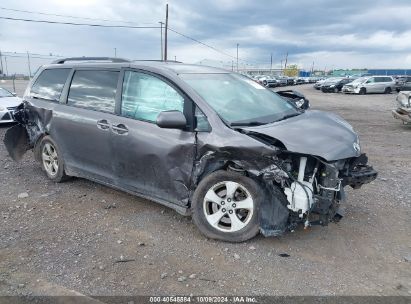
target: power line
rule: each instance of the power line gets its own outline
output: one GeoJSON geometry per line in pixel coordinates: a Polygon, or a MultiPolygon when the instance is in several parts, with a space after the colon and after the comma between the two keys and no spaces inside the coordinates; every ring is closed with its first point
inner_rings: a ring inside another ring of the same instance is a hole
{"type": "MultiPolygon", "coordinates": [[[[25,55],[14,55],[4,54],[2,51],[2,55],[3,57],[18,58],[27,58],[27,54],[25,55]]],[[[31,55],[30,53],[30,58],[36,59],[40,59],[49,60],[55,58],[62,58],[60,57],[45,57],[35,56],[31,56],[31,55]]]]}
{"type": "Polygon", "coordinates": [[[214,50],[215,51],[219,53],[227,56],[232,58],[236,58],[236,57],[231,55],[216,48],[203,42],[191,37],[177,31],[169,27],[168,26],[168,30],[169,30],[181,36],[193,41],[209,48],[214,50]]]}
{"type": "Polygon", "coordinates": [[[84,23],[64,22],[58,21],[42,20],[30,19],[20,18],[16,18],[0,16],[0,19],[3,19],[16,21],[33,22],[39,23],[58,24],[68,25],[81,26],[99,27],[112,28],[122,28],[143,29],[157,29],[161,27],[157,26],[137,26],[117,25],[106,25],[96,24],[84,23]]]}
{"type": "MultiPolygon", "coordinates": [[[[68,15],[47,13],[36,11],[31,11],[16,9],[1,7],[0,8],[2,10],[4,10],[18,12],[33,14],[36,14],[50,16],[55,16],[60,17],[77,19],[90,20],[100,21],[107,22],[115,22],[133,24],[139,24],[136,22],[130,21],[116,20],[104,19],[98,18],[84,17],[68,15]]],[[[151,22],[142,22],[144,23],[139,23],[142,24],[154,24],[151,22]]]]}
{"type": "MultiPolygon", "coordinates": [[[[64,57],[66,56],[62,56],[55,54],[56,55],[50,54],[43,54],[33,53],[29,53],[30,55],[46,57],[53,58],[59,58],[64,57]]],[[[26,56],[28,54],[25,52],[16,52],[6,51],[2,51],[2,54],[5,55],[9,56],[14,55],[22,55],[26,56]]]]}
{"type": "MultiPolygon", "coordinates": [[[[0,19],[3,19],[15,21],[20,21],[41,23],[56,24],[70,25],[79,26],[102,27],[111,28],[121,28],[144,29],[157,29],[161,27],[156,26],[138,26],[116,25],[111,25],[93,24],[85,23],[63,22],[57,21],[41,20],[20,18],[16,18],[0,16],[0,19]]],[[[55,14],[40,12],[12,9],[8,8],[0,7],[0,9],[26,13],[46,15],[62,17],[72,18],[93,20],[97,20],[109,22],[119,22],[135,24],[135,22],[127,21],[118,21],[114,20],[104,19],[91,18],[59,14],[55,14]]],[[[237,57],[229,54],[215,47],[205,43],[199,40],[182,33],[169,27],[166,28],[171,31],[187,39],[191,40],[195,42],[211,49],[221,54],[229,57],[233,59],[237,59],[237,57]]],[[[245,62],[250,62],[259,63],[254,61],[247,61],[238,57],[239,61],[245,62]]]]}

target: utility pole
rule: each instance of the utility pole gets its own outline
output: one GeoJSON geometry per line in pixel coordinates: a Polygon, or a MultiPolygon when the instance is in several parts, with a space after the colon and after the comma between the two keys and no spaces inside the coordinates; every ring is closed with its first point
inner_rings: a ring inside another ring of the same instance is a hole
{"type": "Polygon", "coordinates": [[[8,75],[8,68],[7,61],[7,57],[5,57],[5,65],[6,73],[5,74],[7,78],[8,75]]]}
{"type": "Polygon", "coordinates": [[[4,74],[3,66],[2,55],[0,50],[0,63],[1,69],[0,67],[1,70],[0,75],[3,74],[4,74]]]}
{"type": "Polygon", "coordinates": [[[288,55],[288,51],[287,51],[285,60],[284,69],[285,71],[287,67],[288,55]]]}
{"type": "Polygon", "coordinates": [[[116,48],[114,48],[114,57],[116,58],[117,57],[116,48]]]}
{"type": "Polygon", "coordinates": [[[280,64],[281,74],[283,74],[283,63],[282,59],[280,64]]]}
{"type": "Polygon", "coordinates": [[[236,69],[237,67],[237,73],[239,71],[238,68],[239,68],[238,65],[238,51],[239,45],[237,42],[237,64],[236,69]]]}
{"type": "Polygon", "coordinates": [[[166,12],[165,29],[165,44],[164,57],[164,61],[167,61],[167,53],[168,49],[167,51],[168,43],[167,39],[168,25],[168,4],[166,4],[166,12]]]}
{"type": "Polygon", "coordinates": [[[314,69],[314,60],[312,63],[311,72],[310,77],[313,73],[314,69]]]}
{"type": "Polygon", "coordinates": [[[270,73],[272,73],[272,62],[273,64],[272,59],[272,52],[271,54],[270,67],[270,73]]]}
{"type": "Polygon", "coordinates": [[[160,31],[161,29],[160,36],[161,40],[160,44],[161,48],[161,60],[163,60],[163,25],[164,23],[160,21],[159,24],[160,22],[160,31]]]}
{"type": "Polygon", "coordinates": [[[31,74],[30,59],[29,53],[27,50],[27,58],[28,62],[29,76],[31,79],[31,74]]]}
{"type": "Polygon", "coordinates": [[[232,59],[232,71],[234,71],[234,61],[232,59]]]}

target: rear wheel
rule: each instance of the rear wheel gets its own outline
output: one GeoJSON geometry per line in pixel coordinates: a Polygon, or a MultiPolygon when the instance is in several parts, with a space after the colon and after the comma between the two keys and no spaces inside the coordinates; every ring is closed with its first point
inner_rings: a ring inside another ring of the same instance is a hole
{"type": "Polygon", "coordinates": [[[242,242],[252,238],[258,234],[259,230],[258,213],[263,191],[255,181],[239,173],[227,171],[217,171],[212,173],[201,181],[194,193],[192,205],[192,216],[194,222],[202,233],[210,238],[233,242],[242,242]]]}
{"type": "Polygon", "coordinates": [[[390,87],[386,87],[388,88],[385,88],[384,93],[387,94],[391,94],[392,90],[390,87]]]}
{"type": "Polygon", "coordinates": [[[359,92],[360,95],[365,95],[366,93],[366,89],[365,88],[361,88],[359,92]]]}
{"type": "Polygon", "coordinates": [[[64,161],[57,145],[49,136],[45,136],[41,141],[40,146],[40,156],[42,167],[49,179],[56,182],[61,182],[67,179],[67,175],[65,174],[64,167],[64,161]]]}

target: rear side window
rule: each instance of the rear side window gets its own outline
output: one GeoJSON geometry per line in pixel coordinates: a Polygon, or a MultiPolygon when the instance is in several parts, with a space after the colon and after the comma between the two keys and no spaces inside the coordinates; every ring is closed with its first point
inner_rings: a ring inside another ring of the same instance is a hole
{"type": "Polygon", "coordinates": [[[171,86],[159,78],[143,73],[130,71],[126,71],[124,76],[122,98],[121,112],[123,116],[143,121],[155,122],[159,113],[163,111],[172,110],[177,110],[183,112],[184,108],[184,98],[171,86]]]}
{"type": "Polygon", "coordinates": [[[69,92],[67,104],[78,107],[99,111],[114,113],[115,105],[115,98],[119,73],[118,71],[88,70],[87,71],[79,70],[74,73],[69,92]]]}
{"type": "Polygon", "coordinates": [[[70,69],[64,68],[66,69],[50,69],[42,71],[41,73],[32,87],[30,91],[30,95],[34,97],[39,98],[46,99],[52,101],[59,102],[60,96],[69,73],[70,73],[70,69]]]}

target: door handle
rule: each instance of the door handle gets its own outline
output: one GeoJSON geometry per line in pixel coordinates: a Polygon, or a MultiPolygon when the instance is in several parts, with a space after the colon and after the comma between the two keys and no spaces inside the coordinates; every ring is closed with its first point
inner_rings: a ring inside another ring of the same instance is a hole
{"type": "Polygon", "coordinates": [[[103,119],[104,120],[98,120],[97,123],[97,127],[102,130],[109,130],[110,126],[110,124],[107,120],[103,119]]]}
{"type": "Polygon", "coordinates": [[[120,124],[116,125],[112,125],[112,129],[114,133],[116,133],[120,135],[124,135],[128,134],[128,128],[123,124],[120,124]]]}

